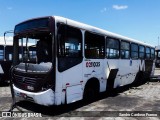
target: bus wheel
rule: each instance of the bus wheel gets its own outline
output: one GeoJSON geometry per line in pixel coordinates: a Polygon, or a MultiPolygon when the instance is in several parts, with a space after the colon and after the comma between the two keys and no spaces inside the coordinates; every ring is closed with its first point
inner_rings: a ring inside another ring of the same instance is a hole
{"type": "Polygon", "coordinates": [[[138,72],[132,85],[134,86],[138,86],[144,84],[146,80],[146,76],[144,72],[143,71],[139,71],[141,72],[138,72]]]}
{"type": "Polygon", "coordinates": [[[97,86],[98,85],[92,84],[88,84],[85,88],[83,96],[83,98],[85,102],[91,102],[97,99],[98,98],[99,90],[97,86]]]}

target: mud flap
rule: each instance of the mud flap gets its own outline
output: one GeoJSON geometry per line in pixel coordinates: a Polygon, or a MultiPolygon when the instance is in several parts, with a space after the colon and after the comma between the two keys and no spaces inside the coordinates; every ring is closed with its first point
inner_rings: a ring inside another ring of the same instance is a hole
{"type": "Polygon", "coordinates": [[[114,83],[116,76],[118,72],[118,69],[111,69],[110,72],[109,76],[107,80],[107,90],[112,90],[114,87],[114,83]]]}

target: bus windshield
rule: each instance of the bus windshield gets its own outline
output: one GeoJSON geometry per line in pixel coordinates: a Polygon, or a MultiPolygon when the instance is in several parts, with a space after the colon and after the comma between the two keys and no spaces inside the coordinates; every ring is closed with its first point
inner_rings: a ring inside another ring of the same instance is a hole
{"type": "Polygon", "coordinates": [[[39,64],[42,63],[51,62],[52,60],[52,38],[50,34],[48,33],[44,34],[40,33],[42,34],[26,35],[28,36],[18,38],[19,52],[19,58],[20,62],[24,63],[28,62],[26,63],[35,63],[39,64]]]}

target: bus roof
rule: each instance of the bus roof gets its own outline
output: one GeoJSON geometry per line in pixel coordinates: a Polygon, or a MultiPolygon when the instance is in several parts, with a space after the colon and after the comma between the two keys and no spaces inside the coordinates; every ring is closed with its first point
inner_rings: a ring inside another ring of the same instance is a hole
{"type": "Polygon", "coordinates": [[[112,37],[123,40],[127,41],[132,42],[146,46],[154,48],[155,47],[151,45],[137,40],[127,37],[114,33],[110,32],[106,30],[101,29],[93,26],[89,25],[79,22],[66,18],[58,16],[53,16],[55,19],[55,21],[64,23],[68,25],[76,27],[92,32],[96,33],[110,37],[112,37]]]}
{"type": "Polygon", "coordinates": [[[89,25],[79,22],[63,17],[59,16],[46,16],[44,17],[40,17],[29,19],[18,24],[16,25],[18,25],[25,22],[32,20],[38,19],[45,18],[53,17],[54,18],[56,22],[60,22],[71,26],[79,28],[85,30],[95,33],[110,37],[116,38],[122,40],[129,41],[127,42],[132,42],[142,45],[150,47],[155,48],[155,46],[148,44],[144,42],[142,42],[138,40],[137,40],[124,36],[111,32],[110,32],[106,30],[100,29],[100,28],[89,25]]]}

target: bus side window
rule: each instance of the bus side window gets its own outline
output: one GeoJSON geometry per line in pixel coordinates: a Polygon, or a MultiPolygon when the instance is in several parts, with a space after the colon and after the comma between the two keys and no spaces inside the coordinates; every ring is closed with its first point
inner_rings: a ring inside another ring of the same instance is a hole
{"type": "Polygon", "coordinates": [[[61,57],[82,57],[82,38],[81,31],[77,29],[67,26],[63,25],[61,25],[61,27],[59,31],[58,32],[58,43],[59,41],[58,46],[59,46],[58,51],[58,56],[61,57]]]}
{"type": "Polygon", "coordinates": [[[151,49],[151,59],[154,59],[155,57],[155,51],[152,47],[151,49]]]}
{"type": "Polygon", "coordinates": [[[5,49],[5,57],[6,61],[11,61],[12,59],[12,55],[13,47],[11,46],[6,46],[5,49]]]}
{"type": "Polygon", "coordinates": [[[109,37],[105,40],[107,40],[106,45],[107,43],[106,48],[107,46],[106,50],[107,48],[106,54],[107,58],[112,59],[118,59],[119,57],[119,52],[120,44],[119,40],[112,38],[109,37]]]}
{"type": "Polygon", "coordinates": [[[58,33],[57,37],[58,41],[58,50],[57,48],[58,54],[58,69],[61,73],[62,72],[82,62],[82,34],[80,30],[76,28],[65,25],[62,25],[58,26],[58,33]]]}
{"type": "Polygon", "coordinates": [[[105,56],[104,52],[105,53],[104,49],[105,43],[105,38],[102,36],[88,32],[85,32],[85,56],[86,58],[99,59],[103,59],[105,56]]]}
{"type": "Polygon", "coordinates": [[[3,61],[4,59],[4,46],[0,46],[0,61],[3,61]]]}
{"type": "Polygon", "coordinates": [[[134,59],[138,59],[138,45],[134,43],[131,43],[131,58],[134,59]]]}
{"type": "Polygon", "coordinates": [[[146,59],[150,59],[150,57],[151,51],[149,47],[146,47],[146,59]]]}
{"type": "Polygon", "coordinates": [[[130,57],[130,43],[129,42],[121,41],[121,58],[124,59],[129,59],[130,57]]]}
{"type": "Polygon", "coordinates": [[[144,59],[145,57],[145,47],[141,45],[139,47],[139,57],[140,59],[144,59]]]}

